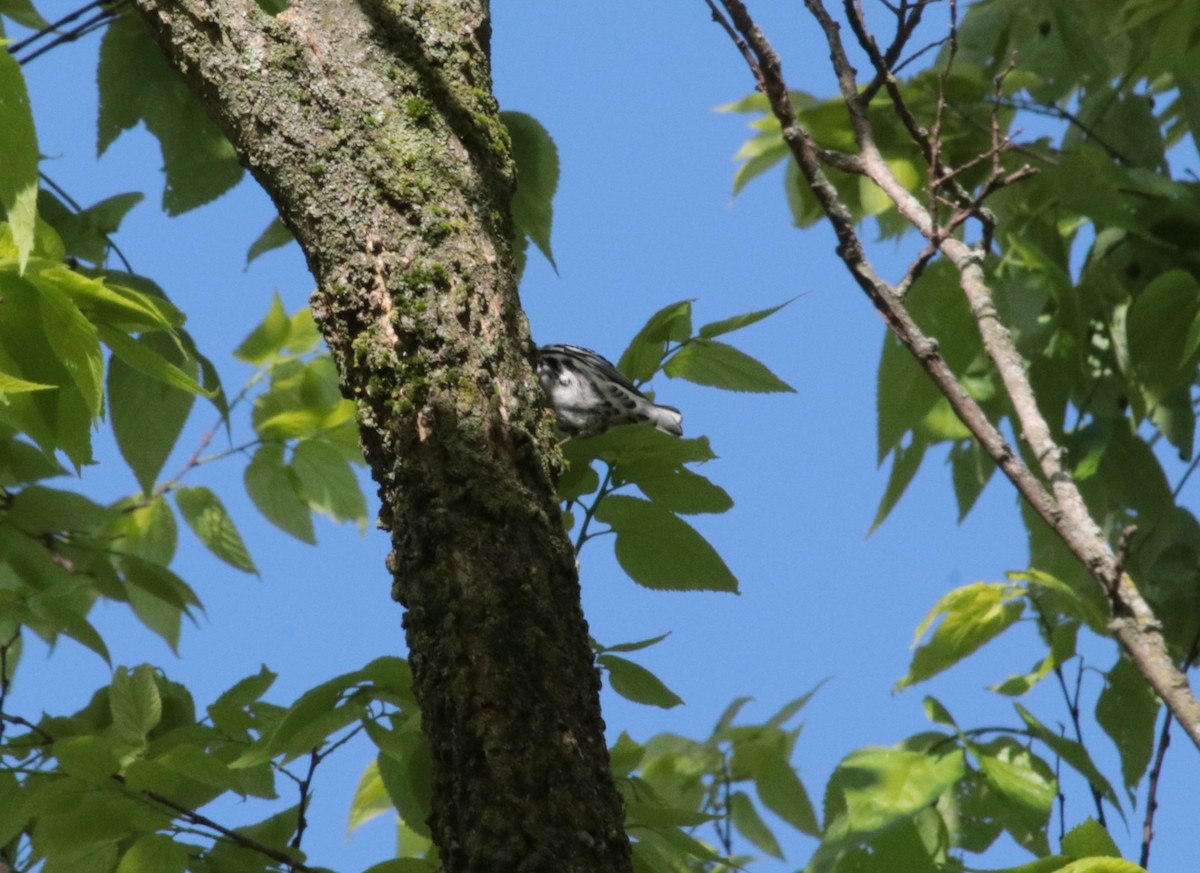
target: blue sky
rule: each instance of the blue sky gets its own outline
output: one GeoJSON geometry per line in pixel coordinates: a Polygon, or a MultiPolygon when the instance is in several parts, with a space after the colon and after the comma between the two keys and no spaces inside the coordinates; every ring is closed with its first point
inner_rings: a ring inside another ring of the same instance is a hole
{"type": "MultiPolygon", "coordinates": [[[[495,0],[493,11],[495,85],[502,107],[534,114],[557,140],[562,170],[553,239],[558,274],[533,253],[520,291],[536,341],[583,344],[615,359],[649,315],[671,301],[694,298],[698,324],[801,297],[775,317],[730,338],[796,388],[796,395],[737,395],[658,377],[652,385],[661,401],[681,408],[688,436],[706,434],[720,457],[702,470],[735,498],[731,513],[694,519],[740,579],[740,596],[642,591],[621,573],[606,538],[588,544],[580,558],[585,607],[594,637],[607,644],[672,634],[639,658],[687,702],[671,712],[641,707],[604,692],[605,717],[613,738],[624,729],[640,740],[663,730],[701,738],[733,697],[753,696],[747,718],[764,718],[786,701],[830,678],[808,707],[795,761],[816,804],[836,761],[860,745],[890,744],[927,727],[920,698],[933,692],[963,724],[1014,724],[1011,704],[981,689],[1034,664],[1042,654],[1029,627],[936,681],[896,696],[891,687],[905,671],[914,628],[939,595],[957,585],[1024,567],[1025,541],[1012,488],[996,478],[960,526],[947,474],[936,452],[881,530],[866,536],[887,476],[875,463],[875,376],[883,325],[836,259],[829,230],[792,228],[777,171],[731,199],[732,157],[746,136],[746,117],[714,112],[753,87],[742,61],[701,0],[581,6],[545,0],[495,0]]],[[[385,535],[319,522],[317,549],[288,538],[261,519],[243,496],[240,459],[196,470],[186,482],[211,486],[225,499],[263,575],[243,576],[215,560],[185,531],[175,567],[208,606],[199,628],[186,628],[178,659],[118,607],[101,607],[97,616],[118,665],[153,661],[191,688],[201,706],[264,662],[281,675],[269,698],[285,704],[310,685],[383,654],[404,653],[399,608],[389,599],[385,535]]],[[[189,327],[234,392],[250,373],[229,355],[265,312],[276,289],[290,311],[304,304],[314,285],[295,246],[268,254],[244,270],[246,249],[274,215],[269,201],[251,180],[209,206],[170,220],[158,208],[162,181],[157,143],[142,130],[123,136],[98,162],[95,158],[95,60],[98,37],[41,57],[27,68],[46,173],[85,205],[128,189],[148,192],[116,238],[137,271],[153,277],[189,315],[189,327]]],[[[389,855],[391,824],[379,819],[345,838],[349,794],[371,752],[358,745],[323,764],[306,846],[311,862],[353,872],[389,855]]],[[[110,678],[105,664],[69,640],[49,657],[33,646],[10,701],[15,711],[73,710],[110,678]]],[[[827,94],[835,87],[823,43],[798,3],[751,3],[779,50],[792,87],[827,94]]],[[[1168,754],[1154,859],[1159,870],[1181,869],[1191,854],[1197,756],[1182,738],[1168,754]]],[[[85,471],[82,488],[107,500],[135,490],[134,479],[107,438],[100,436],[100,465],[85,471]]],[[[177,470],[216,415],[199,403],[166,473],[177,470]]],[[[889,242],[871,249],[884,275],[899,278],[910,247],[889,242]]],[[[1067,716],[1048,682],[1029,704],[1050,725],[1067,716]]],[[[812,841],[788,839],[789,866],[765,864],[759,869],[795,869],[805,861],[812,841]]],[[[1066,811],[1072,825],[1087,815],[1090,803],[1076,784],[1066,811]]],[[[1141,809],[1129,813],[1129,835],[1117,839],[1130,852],[1140,838],[1141,809]]],[[[1097,668],[1109,667],[1116,653],[1105,643],[1090,646],[1097,668]]],[[[995,867],[1028,858],[1013,848],[991,859],[995,867]]],[[[74,7],[58,1],[39,8],[51,20],[74,7]]],[[[1115,756],[1105,754],[1101,765],[1117,783],[1115,756]]],[[[1101,683],[1094,673],[1083,680],[1094,695],[1101,683]]],[[[1109,749],[1097,729],[1093,746],[1109,749]]]]}

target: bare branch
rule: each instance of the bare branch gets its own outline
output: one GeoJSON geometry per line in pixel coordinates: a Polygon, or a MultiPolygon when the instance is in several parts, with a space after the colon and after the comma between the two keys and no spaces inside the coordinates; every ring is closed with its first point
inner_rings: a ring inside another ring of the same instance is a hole
{"type": "MultiPolygon", "coordinates": [[[[826,37],[840,89],[860,151],[859,159],[866,175],[890,197],[899,211],[960,273],[960,285],[980,331],[983,345],[1006,389],[1021,433],[1051,490],[1021,459],[958,381],[937,350],[936,342],[922,333],[905,309],[895,289],[879,278],[865,256],[850,213],[824,175],[811,136],[796,119],[777,53],[739,0],[721,0],[732,21],[756,59],[773,113],[780,123],[782,134],[809,186],[831,222],[838,240],[838,255],[888,324],[934,381],[955,412],[1030,505],[1045,520],[1106,592],[1112,592],[1114,613],[1111,630],[1140,672],[1200,748],[1200,706],[1185,676],[1170,659],[1158,620],[1128,575],[1118,568],[1115,555],[1089,512],[1065,462],[1065,450],[1055,442],[1050,427],[1037,404],[1025,363],[997,312],[982,270],[983,251],[937,229],[934,216],[894,176],[875,144],[869,120],[855,83],[856,72],[845,53],[838,27],[820,0],[804,0],[826,37]]],[[[1034,171],[1024,167],[1007,178],[998,176],[990,185],[1008,184],[1034,171]]]]}

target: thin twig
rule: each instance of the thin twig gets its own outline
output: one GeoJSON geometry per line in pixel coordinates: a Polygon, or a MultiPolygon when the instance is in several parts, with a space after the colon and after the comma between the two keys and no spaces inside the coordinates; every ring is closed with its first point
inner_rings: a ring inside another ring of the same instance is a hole
{"type": "MultiPolygon", "coordinates": [[[[79,213],[84,211],[82,206],[76,201],[60,186],[44,172],[39,171],[39,178],[74,210],[79,213]]],[[[117,256],[128,273],[133,273],[134,271],[129,261],[121,250],[112,239],[110,235],[102,232],[107,245],[117,256]]]]}
{"type": "Polygon", "coordinates": [[[1143,825],[1139,865],[1147,870],[1154,833],[1154,818],[1158,807],[1157,792],[1166,752],[1170,742],[1170,730],[1173,720],[1172,712],[1164,707],[1164,716],[1156,751],[1154,763],[1149,774],[1145,815],[1143,825]]]}
{"type": "MultiPolygon", "coordinates": [[[[137,794],[171,810],[176,816],[191,824],[211,829],[225,838],[241,846],[289,867],[298,873],[317,873],[317,871],[296,859],[293,855],[262,843],[228,828],[154,790],[142,789],[137,794]]],[[[113,774],[112,779],[124,785],[126,780],[119,774],[113,774]]]]}
{"type": "Polygon", "coordinates": [[[727,34],[741,53],[748,66],[758,81],[757,89],[761,92],[765,91],[765,83],[761,72],[750,49],[715,3],[714,0],[705,0],[711,12],[712,20],[724,29],[727,34]]]}

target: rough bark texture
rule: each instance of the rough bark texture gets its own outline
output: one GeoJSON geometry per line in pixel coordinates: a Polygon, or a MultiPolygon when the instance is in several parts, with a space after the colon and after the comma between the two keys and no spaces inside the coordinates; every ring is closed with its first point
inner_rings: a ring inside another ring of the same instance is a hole
{"type": "Polygon", "coordinates": [[[588,647],[574,563],[553,496],[550,439],[530,365],[528,329],[518,303],[511,265],[508,207],[512,183],[507,142],[491,93],[486,0],[362,0],[358,3],[298,0],[274,19],[249,0],[136,0],[139,10],[166,54],[204,101],[301,243],[318,285],[312,308],[337,362],[346,394],[356,401],[365,452],[383,500],[382,521],[392,532],[393,595],[402,602],[415,684],[434,761],[433,832],[447,871],[617,871],[631,868],[620,800],[610,776],[598,700],[599,682],[588,647]]]}

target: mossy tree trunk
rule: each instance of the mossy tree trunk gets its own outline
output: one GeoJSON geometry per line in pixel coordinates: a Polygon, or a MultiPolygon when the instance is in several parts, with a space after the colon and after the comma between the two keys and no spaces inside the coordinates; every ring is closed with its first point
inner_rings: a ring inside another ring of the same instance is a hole
{"type": "Polygon", "coordinates": [[[312,306],[341,374],[343,390],[356,401],[363,444],[383,502],[381,517],[392,533],[393,596],[407,607],[404,621],[418,697],[434,763],[433,832],[447,871],[615,871],[631,869],[620,800],[610,776],[598,700],[598,678],[588,646],[574,562],[553,495],[552,444],[529,360],[531,345],[513,277],[508,206],[513,182],[505,135],[491,91],[487,0],[361,0],[357,3],[299,0],[273,18],[249,0],[135,0],[159,45],[209,109],[298,239],[318,284],[312,306]]]}

